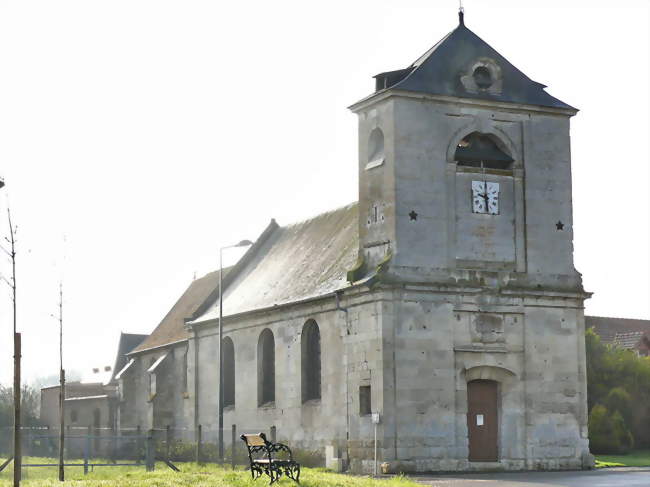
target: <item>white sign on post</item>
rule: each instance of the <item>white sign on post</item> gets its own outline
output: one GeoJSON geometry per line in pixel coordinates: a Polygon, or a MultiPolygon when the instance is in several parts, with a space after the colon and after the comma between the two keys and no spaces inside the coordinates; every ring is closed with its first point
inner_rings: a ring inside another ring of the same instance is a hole
{"type": "Polygon", "coordinates": [[[484,424],[484,415],[482,414],[477,414],[476,418],[476,422],[477,426],[483,426],[484,424]]]}
{"type": "Polygon", "coordinates": [[[372,423],[375,424],[379,424],[380,422],[380,414],[379,412],[376,412],[372,413],[372,423]]]}

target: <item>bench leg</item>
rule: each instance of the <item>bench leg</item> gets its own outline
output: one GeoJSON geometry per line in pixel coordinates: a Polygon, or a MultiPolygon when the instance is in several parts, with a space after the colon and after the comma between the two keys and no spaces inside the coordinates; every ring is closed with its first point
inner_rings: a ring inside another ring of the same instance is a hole
{"type": "Polygon", "coordinates": [[[295,464],[287,467],[285,472],[287,476],[293,480],[297,483],[299,483],[300,473],[300,466],[299,464],[295,464]]]}

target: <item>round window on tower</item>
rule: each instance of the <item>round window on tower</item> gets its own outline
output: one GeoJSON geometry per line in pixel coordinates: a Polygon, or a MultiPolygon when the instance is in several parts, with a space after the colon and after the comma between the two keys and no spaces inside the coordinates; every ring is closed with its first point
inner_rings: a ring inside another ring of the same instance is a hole
{"type": "Polygon", "coordinates": [[[474,80],[478,88],[484,90],[489,88],[493,83],[491,74],[489,69],[485,66],[479,66],[474,69],[473,76],[474,80]]]}
{"type": "Polygon", "coordinates": [[[467,92],[476,94],[480,93],[482,94],[499,95],[502,91],[503,81],[501,69],[494,59],[483,57],[475,60],[467,66],[467,70],[460,77],[461,84],[467,92]]]}

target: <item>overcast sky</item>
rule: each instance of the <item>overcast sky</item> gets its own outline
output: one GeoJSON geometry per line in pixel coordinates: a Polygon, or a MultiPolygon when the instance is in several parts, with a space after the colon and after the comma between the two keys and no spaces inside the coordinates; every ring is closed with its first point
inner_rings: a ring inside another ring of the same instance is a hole
{"type": "MultiPolygon", "coordinates": [[[[22,332],[25,379],[57,373],[57,323],[58,281],[63,275],[66,367],[79,369],[112,363],[120,331],[150,333],[194,277],[218,268],[218,247],[244,239],[255,239],[273,217],[284,225],[357,200],[357,118],[345,108],[373,91],[373,74],[405,67],[457,25],[457,0],[349,1],[345,2],[267,1],[12,1],[2,0],[0,8],[0,170],[7,184],[0,192],[0,231],[6,236],[5,211],[10,203],[18,228],[19,328],[22,332]]],[[[648,0],[588,1],[465,0],[466,25],[530,77],[549,86],[547,92],[580,109],[571,126],[574,188],[575,261],[593,298],[586,303],[588,314],[650,319],[649,85],[649,4],[648,0]]],[[[0,382],[9,382],[12,373],[11,304],[8,289],[0,289],[0,382]]],[[[228,251],[227,262],[237,259],[239,251],[228,251]]],[[[10,266],[2,260],[0,270],[6,275],[10,266]]]]}

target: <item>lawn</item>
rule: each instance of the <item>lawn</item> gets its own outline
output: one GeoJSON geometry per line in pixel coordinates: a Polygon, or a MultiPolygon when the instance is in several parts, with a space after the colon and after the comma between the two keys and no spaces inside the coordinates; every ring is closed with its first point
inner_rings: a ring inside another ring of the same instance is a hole
{"type": "Polygon", "coordinates": [[[612,467],[621,467],[625,466],[632,467],[643,467],[650,466],[650,450],[636,450],[626,455],[596,455],[596,464],[597,468],[612,467]]]}
{"type": "MultiPolygon", "coordinates": [[[[97,467],[87,475],[83,475],[83,467],[66,467],[66,482],[62,483],[58,482],[56,467],[25,468],[26,474],[21,485],[28,487],[79,487],[80,485],[92,487],[134,487],[138,486],[165,487],[262,487],[268,486],[268,479],[263,477],[254,482],[251,478],[250,472],[242,470],[234,471],[211,464],[201,465],[194,463],[179,463],[180,473],[174,472],[162,463],[157,463],[155,472],[146,473],[144,466],[134,467],[97,467]]],[[[301,473],[300,486],[308,487],[419,487],[419,484],[402,477],[378,480],[368,477],[337,474],[321,469],[304,468],[301,473]]],[[[7,467],[0,475],[0,487],[10,487],[13,474],[11,467],[7,467]]],[[[55,463],[54,459],[28,458],[23,463],[55,463]]],[[[296,485],[292,480],[284,478],[275,485],[288,487],[296,485]]]]}

